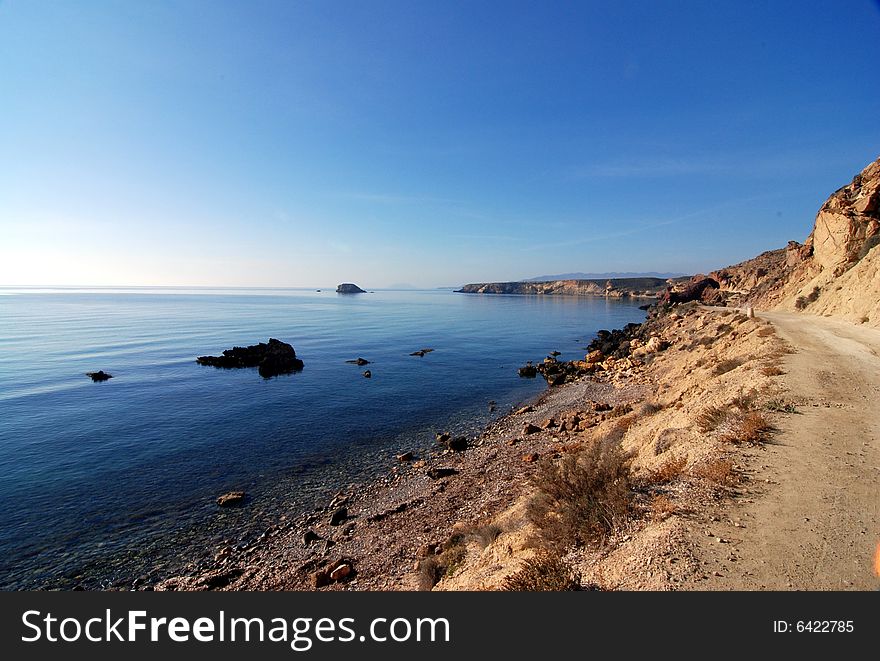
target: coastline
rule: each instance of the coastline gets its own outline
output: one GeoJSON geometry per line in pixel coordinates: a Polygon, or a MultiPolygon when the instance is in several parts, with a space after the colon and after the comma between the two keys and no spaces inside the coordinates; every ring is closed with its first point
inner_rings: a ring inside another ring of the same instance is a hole
{"type": "Polygon", "coordinates": [[[537,461],[523,462],[524,455],[552,456],[559,453],[559,436],[546,431],[523,436],[520,432],[526,423],[537,424],[586,399],[611,406],[634,401],[644,396],[644,388],[636,383],[617,390],[614,385],[585,379],[548,389],[492,422],[470,440],[468,449],[458,453],[436,446],[407,462],[391,462],[385,475],[371,482],[341,490],[328,503],[291,520],[282,519],[251,544],[234,543],[216,549],[213,566],[158,582],[154,589],[165,590],[231,589],[236,590],[315,590],[314,573],[323,567],[351,561],[357,573],[353,580],[328,586],[333,589],[382,590],[414,590],[419,588],[413,565],[425,546],[441,544],[454,525],[465,519],[483,520],[497,513],[514,500],[537,466],[537,461]],[[433,468],[453,468],[457,474],[434,480],[426,474],[433,468]],[[343,524],[330,525],[331,516],[342,506],[350,514],[343,524]],[[320,539],[305,543],[307,531],[318,533],[320,539]],[[512,438],[519,439],[514,445],[507,442],[512,438]]]}
{"type": "MultiPolygon", "coordinates": [[[[427,590],[420,565],[452,539],[490,526],[501,531],[489,544],[465,542],[466,558],[454,573],[442,577],[435,589],[495,589],[541,546],[523,511],[538,467],[599,438],[617,434],[622,446],[636,456],[637,471],[646,476],[669,462],[671,456],[686,456],[689,470],[682,469],[676,495],[680,511],[706,511],[734,487],[699,476],[703,466],[737,451],[736,465],[749,461],[743,452],[697,433],[693,425],[672,427],[681,433],[659,452],[657,439],[669,426],[665,418],[696,415],[705,402],[698,398],[706,377],[693,374],[695,365],[711,374],[727,358],[719,353],[739,356],[759,348],[777,358],[782,346],[767,324],[732,310],[714,310],[693,304],[676,313],[645,321],[638,331],[668,341],[671,346],[657,353],[606,361],[607,367],[595,375],[550,388],[526,405],[499,418],[471,440],[469,449],[456,453],[438,446],[409,462],[396,462],[383,477],[364,485],[353,485],[310,513],[277,523],[251,544],[230,544],[217,549],[212,562],[156,584],[156,590],[313,590],[427,590]],[[454,469],[455,473],[435,480],[427,474],[435,468],[454,469]],[[341,580],[329,580],[329,574],[341,566],[348,566],[341,580]],[[343,521],[330,521],[345,507],[343,521]],[[542,429],[524,433],[529,423],[542,429]],[[741,332],[747,343],[736,341],[741,332]],[[570,426],[573,414],[580,421],[570,426]]],[[[611,573],[615,550],[641,536],[656,538],[649,546],[667,545],[683,558],[688,556],[673,516],[654,517],[650,502],[670,485],[644,488],[632,517],[614,538],[571,559],[586,583],[607,589],[671,589],[677,581],[611,573]]],[[[723,389],[722,398],[741,396],[747,390],[774,391],[771,378],[760,373],[770,363],[750,358],[751,365],[723,389]]],[[[693,563],[683,562],[678,567],[693,567],[693,563]]]]}

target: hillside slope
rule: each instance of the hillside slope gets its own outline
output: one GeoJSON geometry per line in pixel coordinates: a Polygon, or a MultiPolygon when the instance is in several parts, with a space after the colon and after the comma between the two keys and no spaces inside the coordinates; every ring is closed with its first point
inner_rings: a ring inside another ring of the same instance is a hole
{"type": "Polygon", "coordinates": [[[714,272],[709,275],[718,281],[729,302],[766,309],[797,310],[819,315],[840,317],[852,322],[880,326],[880,252],[875,249],[880,241],[880,158],[869,165],[848,184],[831,195],[818,212],[813,229],[803,245],[791,241],[786,248],[766,252],[753,259],[714,272]]]}

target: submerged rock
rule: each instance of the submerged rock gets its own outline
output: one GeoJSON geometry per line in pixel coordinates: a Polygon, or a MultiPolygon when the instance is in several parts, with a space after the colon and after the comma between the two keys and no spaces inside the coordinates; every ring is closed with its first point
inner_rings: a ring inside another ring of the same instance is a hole
{"type": "Polygon", "coordinates": [[[102,370],[95,372],[89,372],[85,374],[95,382],[100,382],[108,380],[111,378],[113,378],[111,374],[106,373],[102,370]]]}
{"type": "Polygon", "coordinates": [[[424,348],[413,352],[408,355],[413,356],[415,356],[422,357],[428,353],[430,353],[434,351],[434,349],[430,348],[424,348]]]}
{"type": "Polygon", "coordinates": [[[520,377],[529,378],[533,378],[537,376],[537,369],[530,361],[524,366],[519,368],[518,371],[520,377]]]}
{"type": "Polygon", "coordinates": [[[225,507],[241,504],[244,500],[246,496],[245,492],[241,491],[233,491],[222,495],[217,498],[217,502],[218,506],[225,507]]]}
{"type": "Polygon", "coordinates": [[[267,378],[283,374],[302,370],[304,365],[302,360],[297,358],[294,348],[289,344],[273,338],[266,343],[224,350],[222,356],[202,356],[197,358],[198,364],[222,368],[235,368],[258,367],[260,376],[267,378]]]}
{"type": "Polygon", "coordinates": [[[336,290],[337,293],[348,294],[366,293],[367,292],[356,285],[352,283],[343,283],[339,284],[336,290]]]}
{"type": "Polygon", "coordinates": [[[344,361],[347,363],[351,364],[355,364],[359,366],[363,366],[371,363],[367,360],[361,357],[356,358],[358,359],[344,361]]]}

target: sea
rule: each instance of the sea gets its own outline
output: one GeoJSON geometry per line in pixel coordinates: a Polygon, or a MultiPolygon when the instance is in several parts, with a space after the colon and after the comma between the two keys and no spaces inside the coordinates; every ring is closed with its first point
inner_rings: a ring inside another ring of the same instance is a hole
{"type": "Polygon", "coordinates": [[[472,435],[515,406],[537,397],[547,387],[542,379],[520,379],[516,368],[559,350],[561,359],[581,358],[597,331],[644,320],[639,301],[598,298],[458,294],[450,290],[372,292],[354,295],[337,294],[334,289],[0,288],[0,589],[108,589],[161,580],[212,554],[220,543],[243,543],[275,523],[326,503],[335,492],[388,474],[398,452],[430,448],[438,431],[472,435]],[[197,365],[196,357],[266,341],[271,337],[292,344],[305,365],[303,371],[264,380],[254,368],[229,370],[197,365]],[[216,497],[234,489],[248,493],[243,507],[218,508],[216,497]],[[85,373],[102,370],[114,377],[95,383],[85,373]],[[345,362],[360,357],[371,361],[365,368],[345,362]],[[409,354],[426,347],[434,350],[421,357],[409,354]]]}

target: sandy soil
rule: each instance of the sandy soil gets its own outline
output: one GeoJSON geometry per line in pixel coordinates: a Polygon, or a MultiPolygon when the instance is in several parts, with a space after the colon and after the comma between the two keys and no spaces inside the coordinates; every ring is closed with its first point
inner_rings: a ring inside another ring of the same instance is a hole
{"type": "Polygon", "coordinates": [[[704,590],[870,590],[879,587],[872,570],[872,560],[880,535],[880,330],[810,315],[769,311],[758,316],[773,323],[779,336],[797,349],[782,360],[786,373],[781,380],[786,400],[794,403],[800,414],[779,417],[778,432],[757,458],[751,480],[762,492],[758,497],[738,500],[705,531],[693,531],[693,541],[704,564],[717,569],[693,588],[704,590]]]}

